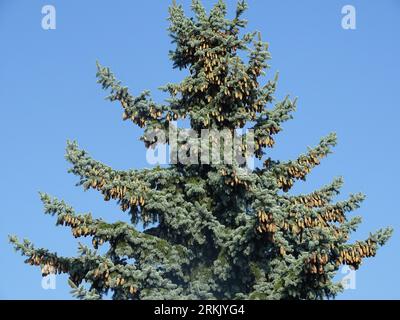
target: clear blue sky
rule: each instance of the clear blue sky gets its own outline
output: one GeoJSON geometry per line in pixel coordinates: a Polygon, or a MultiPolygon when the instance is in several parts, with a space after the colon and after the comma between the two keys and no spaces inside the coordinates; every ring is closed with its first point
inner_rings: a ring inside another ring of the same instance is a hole
{"type": "MultiPolygon", "coordinates": [[[[38,246],[47,247],[64,255],[76,255],[76,242],[72,237],[68,228],[54,227],[55,219],[43,214],[37,191],[44,191],[65,200],[81,212],[89,211],[110,221],[127,220],[114,203],[105,203],[97,192],[86,192],[74,186],[78,178],[66,173],[68,165],[64,159],[66,139],[74,139],[95,158],[118,169],[147,167],[144,147],[137,139],[141,131],[131,124],[122,122],[120,107],[104,100],[105,93],[95,82],[95,60],[110,66],[117,75],[135,94],[145,89],[152,89],[155,99],[163,99],[156,88],[168,82],[179,81],[184,74],[172,69],[167,55],[171,45],[166,31],[168,1],[115,1],[0,0],[0,91],[1,103],[0,132],[1,146],[0,265],[0,299],[69,299],[69,289],[63,276],[57,278],[57,290],[42,290],[40,270],[24,264],[22,256],[16,255],[7,243],[8,233],[28,238],[38,246]],[[47,4],[55,5],[57,12],[57,30],[44,31],[41,27],[41,7],[47,4]]],[[[395,227],[395,233],[388,245],[379,251],[376,258],[366,261],[357,273],[357,288],[340,295],[341,299],[400,298],[398,267],[400,263],[399,250],[400,213],[398,204],[399,156],[399,120],[400,22],[400,2],[396,0],[372,1],[350,0],[302,0],[249,0],[250,8],[246,15],[251,30],[258,29],[270,44],[272,72],[280,70],[279,96],[290,94],[299,97],[299,107],[294,120],[286,123],[272,155],[284,159],[294,158],[331,131],[337,131],[339,144],[334,153],[310,175],[307,183],[299,183],[293,192],[307,192],[330,182],[334,176],[345,176],[342,198],[352,192],[364,192],[368,196],[361,209],[353,214],[361,214],[365,220],[354,238],[365,239],[370,231],[389,225],[395,227]],[[357,11],[357,30],[341,29],[341,7],[347,4],[354,5],[357,11]]],[[[187,9],[190,1],[180,0],[187,9]]],[[[208,9],[214,1],[204,1],[208,9]]],[[[228,1],[230,8],[234,8],[235,1],[228,1]]]]}

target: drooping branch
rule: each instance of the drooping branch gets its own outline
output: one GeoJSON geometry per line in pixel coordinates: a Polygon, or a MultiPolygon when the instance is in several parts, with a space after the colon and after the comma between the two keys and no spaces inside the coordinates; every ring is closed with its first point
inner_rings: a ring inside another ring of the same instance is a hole
{"type": "Polygon", "coordinates": [[[130,119],[141,128],[146,127],[156,129],[164,128],[166,124],[164,111],[167,110],[165,106],[157,104],[149,97],[149,92],[145,91],[136,97],[130,94],[127,87],[123,87],[108,67],[104,67],[97,63],[98,71],[96,75],[98,79],[98,83],[100,83],[105,91],[109,89],[111,93],[107,98],[111,101],[119,101],[124,109],[123,118],[125,120],[130,119]]]}
{"type": "Polygon", "coordinates": [[[170,180],[175,177],[174,170],[157,168],[139,171],[135,170],[123,171],[114,170],[110,167],[92,159],[84,150],[79,149],[76,142],[69,142],[67,146],[66,158],[72,165],[70,172],[80,177],[79,185],[83,185],[86,190],[92,188],[101,192],[106,200],[114,199],[119,201],[121,208],[125,211],[132,208],[134,214],[138,208],[141,209],[145,208],[146,199],[151,197],[155,193],[159,192],[163,186],[167,186],[170,180]]]}
{"type": "Polygon", "coordinates": [[[72,232],[75,238],[89,236],[93,237],[92,245],[96,248],[106,242],[113,243],[116,248],[115,253],[120,256],[127,256],[135,259],[141,263],[148,261],[157,261],[160,263],[165,263],[172,264],[172,260],[167,261],[167,259],[175,258],[175,263],[179,260],[180,264],[184,262],[185,254],[187,255],[187,251],[184,247],[171,245],[165,240],[140,232],[133,227],[121,222],[110,224],[105,222],[101,219],[93,219],[91,213],[81,214],[77,214],[74,209],[63,201],[53,198],[46,194],[41,193],[41,199],[44,205],[45,213],[57,216],[57,225],[63,225],[71,227],[72,232]]]}
{"type": "Polygon", "coordinates": [[[264,167],[277,178],[277,186],[285,192],[290,190],[296,180],[305,180],[307,175],[311,172],[312,169],[320,164],[321,159],[325,158],[331,151],[331,148],[336,145],[336,134],[332,133],[321,140],[317,146],[308,150],[307,154],[304,154],[294,161],[282,162],[273,162],[269,159],[264,163],[264,167]]]}

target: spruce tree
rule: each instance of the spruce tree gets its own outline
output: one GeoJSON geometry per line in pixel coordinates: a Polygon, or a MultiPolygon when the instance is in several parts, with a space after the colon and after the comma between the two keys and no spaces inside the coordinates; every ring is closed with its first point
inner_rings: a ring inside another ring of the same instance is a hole
{"type": "MultiPolygon", "coordinates": [[[[97,189],[106,201],[115,200],[130,217],[131,223],[120,222],[112,223],[93,218],[90,213],[78,213],[65,202],[41,193],[45,213],[56,217],[56,224],[70,227],[74,237],[91,237],[93,246],[80,245],[77,257],[63,257],[42,248],[37,248],[27,240],[21,242],[13,235],[9,240],[26,258],[25,263],[41,267],[43,276],[53,273],[67,273],[75,296],[81,299],[100,299],[111,292],[114,299],[321,299],[334,297],[343,288],[332,280],[341,265],[346,264],[357,270],[364,258],[374,256],[378,248],[390,238],[392,228],[382,229],[370,235],[366,240],[349,243],[349,236],[361,222],[361,217],[347,218],[347,213],[358,208],[365,197],[361,194],[353,194],[345,201],[333,202],[342,185],[341,178],[309,194],[294,195],[289,191],[296,181],[301,180],[329,154],[336,143],[336,134],[330,134],[295,160],[280,161],[269,158],[267,149],[274,147],[274,136],[282,130],[282,125],[296,108],[296,101],[288,97],[279,102],[274,98],[277,82],[276,76],[262,84],[270,57],[268,46],[257,32],[245,33],[246,21],[242,17],[247,5],[239,0],[234,18],[228,20],[224,1],[220,1],[207,13],[199,0],[192,0],[193,17],[186,17],[182,7],[174,2],[169,10],[170,32],[175,48],[169,54],[175,68],[186,69],[189,75],[179,84],[170,83],[161,88],[170,98],[161,104],[154,102],[147,91],[135,96],[117,80],[109,68],[98,65],[97,82],[110,93],[108,100],[118,102],[123,108],[123,118],[144,129],[143,141],[148,148],[156,148],[162,141],[148,137],[157,130],[168,131],[176,119],[186,119],[192,131],[199,135],[202,129],[228,130],[241,141],[241,157],[254,156],[261,164],[250,170],[235,159],[230,163],[202,163],[186,165],[179,162],[144,170],[119,171],[93,159],[74,142],[67,142],[66,158],[71,164],[70,172],[79,177],[79,184],[85,189],[97,189]],[[253,129],[254,135],[254,149],[246,149],[246,134],[239,134],[239,128],[253,129]],[[110,244],[107,253],[101,254],[99,248],[106,243],[110,244]]],[[[191,144],[179,142],[177,148],[187,146],[191,144]]]]}

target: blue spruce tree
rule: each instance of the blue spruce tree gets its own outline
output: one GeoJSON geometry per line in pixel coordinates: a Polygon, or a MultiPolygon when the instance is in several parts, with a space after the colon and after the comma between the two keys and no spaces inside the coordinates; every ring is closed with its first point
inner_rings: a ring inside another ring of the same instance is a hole
{"type": "Polygon", "coordinates": [[[130,215],[131,223],[108,223],[89,214],[80,214],[63,201],[41,194],[45,213],[55,216],[57,225],[70,227],[74,237],[91,237],[93,248],[81,245],[77,257],[64,257],[36,247],[27,240],[20,242],[13,236],[9,240],[26,258],[26,263],[40,267],[44,276],[50,273],[67,273],[75,296],[81,299],[100,299],[111,292],[114,299],[319,299],[334,297],[341,289],[341,285],[332,281],[339,267],[344,264],[357,270],[364,258],[374,256],[378,248],[390,238],[391,228],[380,230],[365,240],[348,243],[350,234],[362,220],[358,217],[347,219],[346,214],[358,208],[364,197],[361,193],[352,195],[345,201],[333,202],[343,182],[340,178],[309,194],[292,195],[288,192],[297,180],[305,180],[307,175],[336,145],[336,134],[331,134],[321,140],[319,144],[294,160],[284,162],[265,157],[268,149],[274,146],[274,136],[280,132],[285,121],[290,119],[297,102],[288,97],[281,101],[274,100],[277,77],[260,84],[270,56],[267,45],[256,32],[243,33],[246,23],[242,16],[246,9],[245,2],[239,1],[233,20],[226,17],[226,4],[220,0],[208,14],[199,0],[192,0],[193,17],[187,17],[180,5],[173,3],[169,10],[170,32],[175,48],[169,55],[175,68],[188,70],[188,76],[179,84],[170,83],[161,88],[171,96],[164,104],[154,102],[147,91],[135,96],[115,78],[109,68],[98,65],[98,82],[105,89],[110,91],[109,100],[119,102],[123,110],[123,118],[144,129],[143,141],[149,149],[155,147],[161,142],[147,137],[157,130],[167,131],[175,119],[186,119],[197,136],[205,129],[228,130],[237,136],[238,128],[252,129],[254,133],[254,149],[246,149],[246,134],[241,136],[241,156],[258,158],[264,164],[250,171],[235,160],[230,163],[202,163],[187,165],[178,163],[146,170],[118,171],[93,159],[74,142],[68,142],[66,157],[71,164],[70,172],[79,177],[79,184],[85,189],[97,189],[107,201],[114,200],[130,215]],[[106,242],[110,249],[103,255],[97,249],[106,242]],[[242,53],[248,53],[248,59],[244,60],[242,53]],[[143,222],[144,229],[137,228],[143,222]]]}

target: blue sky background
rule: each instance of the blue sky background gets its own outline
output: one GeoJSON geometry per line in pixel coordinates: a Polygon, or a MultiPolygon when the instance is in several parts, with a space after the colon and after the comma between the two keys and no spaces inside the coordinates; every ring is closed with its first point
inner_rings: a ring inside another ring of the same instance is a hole
{"type": "MultiPolygon", "coordinates": [[[[161,101],[163,97],[156,89],[163,84],[181,80],[185,74],[171,68],[167,50],[172,48],[166,31],[168,1],[76,1],[0,0],[0,106],[1,172],[0,185],[0,299],[70,299],[69,289],[64,276],[57,277],[57,290],[42,290],[40,270],[23,264],[23,258],[14,253],[7,241],[8,233],[31,239],[38,247],[47,247],[63,255],[75,255],[77,247],[69,229],[54,226],[55,219],[43,214],[37,191],[43,191],[69,202],[79,212],[91,211],[94,216],[102,216],[109,221],[126,220],[126,216],[112,203],[104,203],[100,194],[75,187],[78,178],[66,173],[68,165],[64,159],[66,139],[74,139],[96,159],[118,169],[147,167],[144,147],[137,139],[141,132],[130,123],[121,121],[121,107],[104,100],[105,93],[95,82],[95,60],[110,67],[135,95],[145,89],[151,89],[155,99],[161,101]],[[55,5],[57,12],[57,30],[44,31],[41,27],[41,7],[47,4],[55,5]]],[[[346,182],[340,200],[352,192],[364,192],[368,196],[361,209],[353,214],[361,214],[365,220],[353,239],[365,239],[370,231],[389,225],[395,227],[395,233],[389,244],[379,251],[377,257],[366,261],[357,273],[357,290],[346,290],[338,299],[400,299],[400,281],[398,276],[400,215],[398,203],[399,155],[399,97],[400,45],[398,39],[400,28],[400,2],[396,0],[372,1],[350,0],[302,0],[249,0],[249,30],[258,29],[269,43],[273,59],[271,73],[280,70],[279,97],[289,94],[299,97],[299,107],[294,120],[286,123],[271,154],[282,159],[294,158],[331,131],[337,131],[339,144],[334,153],[312,172],[307,182],[296,185],[293,192],[307,192],[328,183],[336,176],[344,176],[346,182]],[[357,11],[357,30],[341,29],[341,7],[347,4],[354,5],[357,11]]],[[[236,1],[228,1],[231,14],[236,1]]],[[[208,9],[215,1],[204,1],[208,9]]],[[[188,8],[191,1],[179,0],[188,8]]]]}

